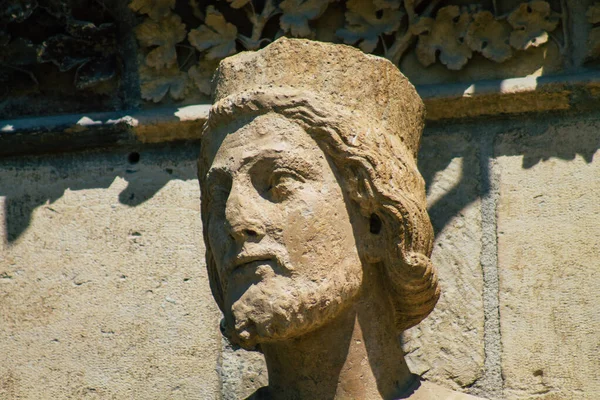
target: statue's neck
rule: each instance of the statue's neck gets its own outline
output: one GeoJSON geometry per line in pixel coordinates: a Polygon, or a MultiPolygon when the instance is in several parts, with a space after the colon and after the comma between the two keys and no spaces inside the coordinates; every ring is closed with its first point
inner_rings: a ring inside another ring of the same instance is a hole
{"type": "Polygon", "coordinates": [[[262,348],[267,362],[269,377],[269,386],[265,394],[267,398],[275,400],[308,399],[392,399],[400,397],[414,382],[414,377],[407,368],[394,322],[390,303],[382,296],[380,291],[362,291],[371,294],[362,296],[351,306],[335,319],[316,331],[288,341],[263,344],[262,348]]]}

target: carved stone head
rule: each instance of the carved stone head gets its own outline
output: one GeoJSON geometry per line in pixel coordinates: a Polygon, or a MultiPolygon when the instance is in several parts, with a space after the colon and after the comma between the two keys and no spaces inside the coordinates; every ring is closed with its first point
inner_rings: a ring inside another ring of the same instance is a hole
{"type": "Polygon", "coordinates": [[[439,296],[436,272],[430,261],[433,233],[427,213],[424,182],[415,165],[423,126],[424,106],[413,86],[390,62],[346,46],[299,40],[281,39],[258,52],[238,54],[221,62],[215,77],[214,103],[204,130],[198,171],[202,195],[202,215],[207,264],[213,294],[224,315],[223,332],[234,342],[246,348],[254,348],[262,343],[294,338],[323,326],[368,291],[380,290],[388,296],[398,333],[418,323],[431,312],[439,296]],[[366,275],[378,275],[377,285],[365,284],[366,275]]]}

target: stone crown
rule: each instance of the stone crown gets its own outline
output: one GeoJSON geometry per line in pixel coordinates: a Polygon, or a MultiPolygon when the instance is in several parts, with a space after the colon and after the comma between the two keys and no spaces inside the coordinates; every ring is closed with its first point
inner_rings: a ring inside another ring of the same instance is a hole
{"type": "Polygon", "coordinates": [[[257,52],[243,52],[222,61],[216,73],[216,86],[213,92],[215,102],[232,95],[287,87],[297,90],[312,92],[333,106],[340,106],[361,118],[367,118],[382,126],[387,133],[397,136],[405,145],[414,158],[418,151],[424,120],[424,105],[414,87],[402,73],[387,59],[366,54],[350,46],[318,42],[302,39],[281,38],[257,52]]]}

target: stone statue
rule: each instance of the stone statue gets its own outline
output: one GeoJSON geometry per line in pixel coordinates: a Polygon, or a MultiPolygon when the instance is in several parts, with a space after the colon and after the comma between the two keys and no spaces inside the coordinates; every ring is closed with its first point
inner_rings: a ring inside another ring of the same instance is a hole
{"type": "Polygon", "coordinates": [[[206,260],[213,294],[223,313],[222,331],[234,344],[263,352],[267,363],[270,385],[257,391],[251,399],[466,399],[473,398],[420,380],[407,369],[399,337],[404,330],[417,324],[432,311],[440,295],[434,266],[430,262],[433,234],[426,208],[424,182],[416,167],[416,158],[424,121],[424,106],[413,86],[390,62],[346,46],[283,38],[255,53],[242,53],[222,61],[215,76],[214,101],[203,135],[199,167],[206,260]]]}

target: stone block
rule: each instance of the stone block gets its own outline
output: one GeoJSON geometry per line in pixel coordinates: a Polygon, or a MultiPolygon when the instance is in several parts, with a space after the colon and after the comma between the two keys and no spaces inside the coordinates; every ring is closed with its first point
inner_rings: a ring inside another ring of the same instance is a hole
{"type": "Polygon", "coordinates": [[[128,164],[126,152],[86,153],[2,161],[0,165],[0,212],[2,221],[0,261],[0,352],[3,361],[0,366],[0,399],[125,399],[211,399],[219,397],[220,384],[216,368],[220,350],[219,313],[210,293],[205,267],[199,208],[199,190],[195,174],[195,151],[175,148],[141,151],[140,163],[128,164]]]}
{"type": "Polygon", "coordinates": [[[403,338],[407,361],[412,372],[421,375],[425,378],[453,388],[470,386],[482,376],[484,358],[483,335],[483,305],[482,301],[483,279],[480,265],[481,247],[481,222],[478,144],[467,133],[427,135],[423,138],[419,161],[419,168],[427,182],[428,209],[436,236],[432,258],[433,263],[437,266],[442,290],[442,295],[433,313],[417,326],[405,332],[403,338]]]}
{"type": "Polygon", "coordinates": [[[559,124],[539,123],[536,129],[518,130],[502,135],[496,143],[497,170],[499,175],[498,230],[498,264],[500,284],[500,308],[502,343],[502,367],[506,399],[600,399],[600,275],[598,271],[600,262],[600,122],[580,118],[576,121],[562,120],[559,124]]]}

